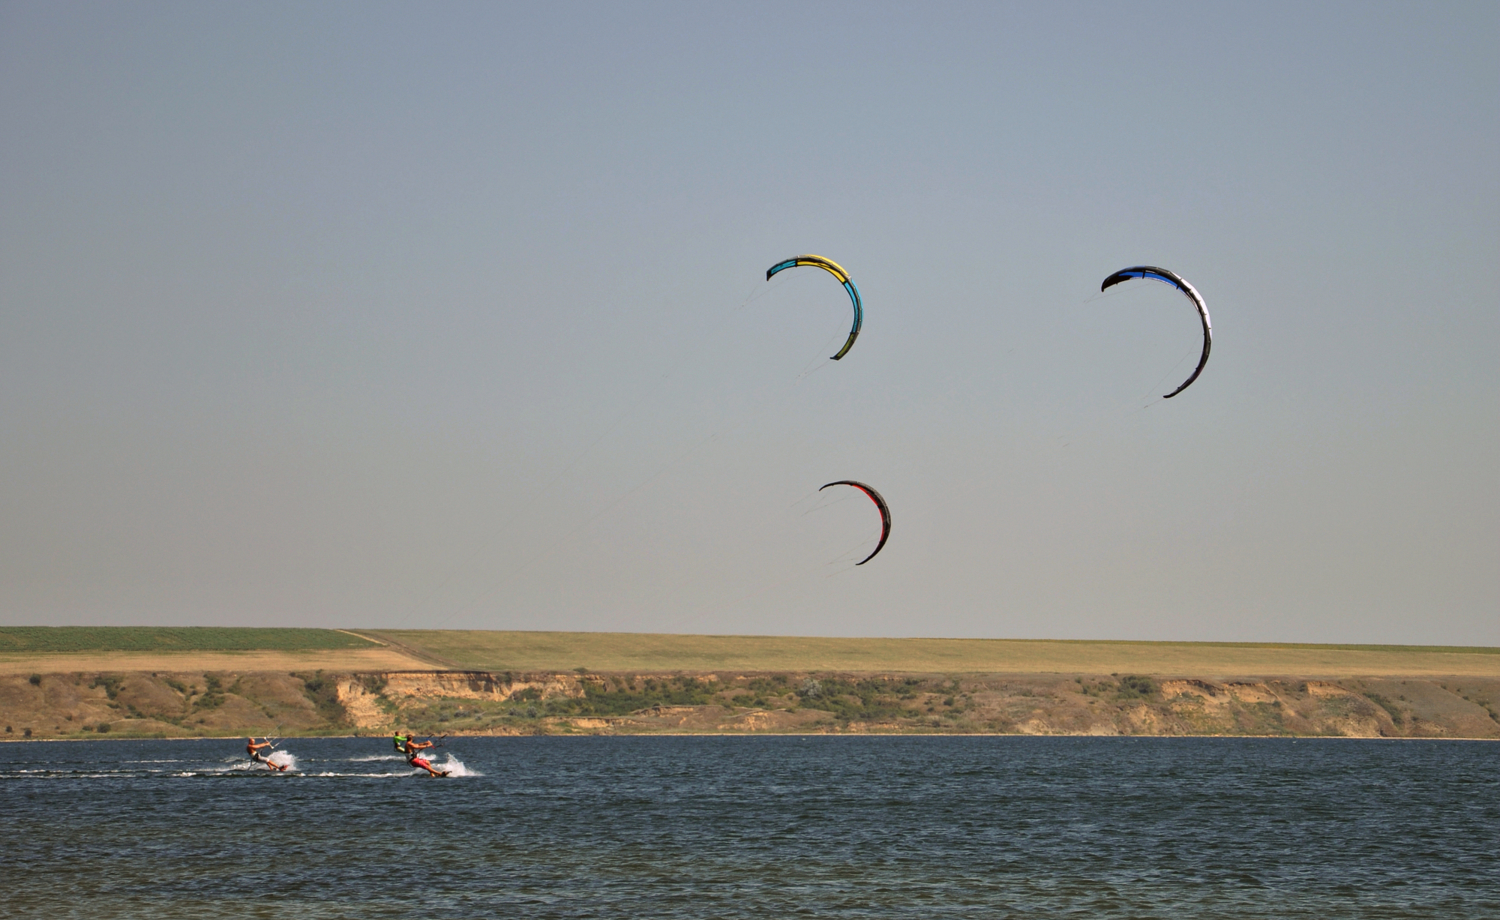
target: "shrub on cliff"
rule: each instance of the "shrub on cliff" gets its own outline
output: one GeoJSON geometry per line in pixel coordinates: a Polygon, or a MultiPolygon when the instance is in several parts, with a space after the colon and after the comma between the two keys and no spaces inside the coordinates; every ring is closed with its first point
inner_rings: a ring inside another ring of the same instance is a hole
{"type": "Polygon", "coordinates": [[[880,720],[917,717],[921,714],[903,705],[903,700],[912,698],[908,684],[893,685],[890,681],[873,678],[854,680],[827,677],[806,682],[797,692],[804,708],[829,712],[840,722],[880,720]]]}
{"type": "Polygon", "coordinates": [[[1157,695],[1158,687],[1151,678],[1137,675],[1126,675],[1119,678],[1119,688],[1116,694],[1116,699],[1122,700],[1137,699],[1148,699],[1157,695]]]}
{"type": "Polygon", "coordinates": [[[122,675],[98,675],[89,685],[90,689],[104,688],[108,699],[114,700],[117,696],[124,679],[122,675]]]}
{"type": "Polygon", "coordinates": [[[209,674],[205,676],[206,688],[202,696],[193,702],[194,708],[199,711],[203,711],[215,709],[222,705],[225,700],[221,679],[217,675],[209,674]]]}
{"type": "Polygon", "coordinates": [[[655,706],[698,706],[710,704],[724,687],[716,681],[701,681],[688,675],[658,680],[645,680],[639,690],[627,684],[618,685],[613,689],[601,684],[587,683],[584,688],[586,694],[580,698],[550,700],[548,708],[562,715],[572,714],[605,716],[626,714],[655,706]]]}
{"type": "Polygon", "coordinates": [[[337,696],[337,681],[323,677],[323,672],[320,670],[312,674],[298,673],[292,675],[303,681],[303,694],[313,705],[319,715],[331,725],[344,725],[348,723],[348,715],[337,696]]]}

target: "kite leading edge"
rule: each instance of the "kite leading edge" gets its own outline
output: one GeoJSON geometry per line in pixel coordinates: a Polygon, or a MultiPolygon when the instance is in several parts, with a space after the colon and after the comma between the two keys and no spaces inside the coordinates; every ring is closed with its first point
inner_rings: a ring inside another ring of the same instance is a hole
{"type": "Polygon", "coordinates": [[[1203,299],[1194,287],[1174,272],[1162,268],[1150,266],[1135,266],[1118,271],[1106,278],[1101,285],[1101,292],[1116,284],[1135,278],[1150,278],[1171,285],[1184,293],[1194,304],[1200,316],[1203,330],[1203,347],[1197,366],[1186,380],[1172,392],[1165,394],[1164,398],[1172,398],[1192,384],[1203,370],[1209,357],[1212,343],[1212,332],[1210,318],[1203,299]]]}
{"type": "Polygon", "coordinates": [[[891,518],[888,506],[882,496],[870,486],[856,481],[844,480],[829,483],[821,487],[818,491],[837,485],[846,485],[860,489],[873,500],[880,512],[882,523],[882,532],[876,548],[863,560],[855,565],[862,565],[867,562],[880,552],[888,539],[891,527],[891,518]]]}
{"type": "Polygon", "coordinates": [[[803,266],[817,267],[829,272],[839,280],[851,298],[854,314],[853,324],[848,338],[841,349],[830,360],[840,360],[850,349],[859,335],[862,323],[862,304],[859,292],[846,271],[839,264],[818,255],[806,254],[782,261],[769,268],[766,273],[767,281],[779,272],[792,267],[803,266]]]}

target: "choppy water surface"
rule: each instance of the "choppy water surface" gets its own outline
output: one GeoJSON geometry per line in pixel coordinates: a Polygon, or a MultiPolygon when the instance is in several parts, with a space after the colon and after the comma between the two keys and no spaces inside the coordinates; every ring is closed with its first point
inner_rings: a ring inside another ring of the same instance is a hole
{"type": "Polygon", "coordinates": [[[296,769],[276,776],[242,761],[243,741],[36,743],[0,745],[0,794],[10,838],[1,852],[0,917],[394,917],[657,918],[890,917],[1453,918],[1500,917],[1500,746],[1485,743],[1195,739],[729,737],[452,739],[434,762],[467,774],[439,780],[414,776],[381,739],[290,740],[296,769]]]}

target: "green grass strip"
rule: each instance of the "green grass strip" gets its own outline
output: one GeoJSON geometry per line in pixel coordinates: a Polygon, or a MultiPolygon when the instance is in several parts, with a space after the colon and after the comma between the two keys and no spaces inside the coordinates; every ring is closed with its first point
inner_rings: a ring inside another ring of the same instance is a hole
{"type": "Polygon", "coordinates": [[[57,627],[21,626],[0,628],[0,653],[54,653],[104,651],[289,651],[368,648],[376,644],[337,630],[297,628],[196,627],[57,627]]]}

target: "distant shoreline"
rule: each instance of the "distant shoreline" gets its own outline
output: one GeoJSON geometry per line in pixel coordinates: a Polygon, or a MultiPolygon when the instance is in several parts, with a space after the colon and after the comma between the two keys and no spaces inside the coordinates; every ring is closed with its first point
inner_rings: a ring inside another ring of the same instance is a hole
{"type": "MultiPolygon", "coordinates": [[[[1242,735],[1220,734],[1190,735],[1099,735],[1083,733],[1038,735],[1034,734],[985,732],[955,733],[820,732],[802,733],[774,732],[664,732],[645,734],[493,734],[449,735],[450,739],[510,738],[515,739],[533,738],[595,740],[603,738],[623,739],[660,738],[869,738],[968,738],[1093,739],[1182,741],[1207,739],[1228,740],[1328,741],[1500,743],[1498,737],[1410,737],[1323,735],[1242,735]]],[[[249,736],[241,734],[218,736],[139,736],[108,738],[85,738],[79,737],[14,739],[0,738],[0,744],[62,743],[83,743],[175,741],[235,741],[249,736]]],[[[331,734],[290,736],[277,741],[348,739],[385,740],[387,735],[331,734]]]]}
{"type": "Polygon", "coordinates": [[[0,627],[0,740],[101,740],[109,738],[348,737],[408,728],[422,734],[464,736],[531,735],[943,735],[1010,736],[1500,738],[1500,648],[1064,640],[908,639],[480,631],[187,628],[0,627]]]}

